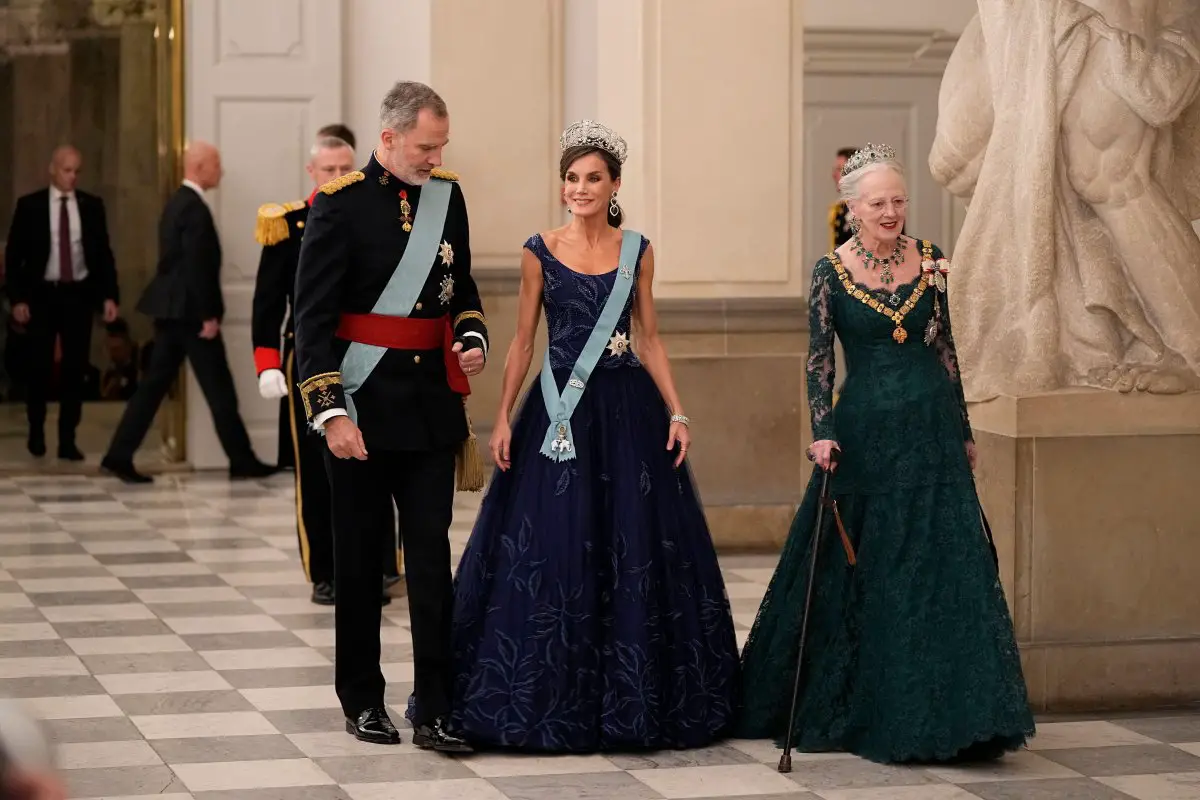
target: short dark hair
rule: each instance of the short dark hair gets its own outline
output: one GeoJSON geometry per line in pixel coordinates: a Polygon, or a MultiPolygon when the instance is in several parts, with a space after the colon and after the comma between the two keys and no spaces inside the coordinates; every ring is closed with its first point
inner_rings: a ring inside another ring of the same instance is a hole
{"type": "Polygon", "coordinates": [[[837,156],[841,158],[846,158],[848,159],[861,148],[853,147],[844,147],[838,149],[837,156]]]}
{"type": "Polygon", "coordinates": [[[352,149],[356,149],[356,137],[349,127],[340,123],[323,126],[317,133],[317,139],[330,138],[335,138],[340,139],[348,144],[352,149]]]}

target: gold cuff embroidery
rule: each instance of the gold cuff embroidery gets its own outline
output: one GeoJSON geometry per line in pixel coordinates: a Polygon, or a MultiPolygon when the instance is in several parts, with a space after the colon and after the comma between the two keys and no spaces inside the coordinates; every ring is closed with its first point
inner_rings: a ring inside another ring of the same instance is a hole
{"type": "Polygon", "coordinates": [[[477,319],[486,326],[487,322],[483,313],[476,311],[466,311],[455,317],[452,327],[457,328],[460,323],[469,319],[477,319]]]}
{"type": "Polygon", "coordinates": [[[331,372],[317,375],[305,380],[299,387],[306,415],[310,420],[314,417],[313,402],[319,407],[318,412],[326,410],[332,407],[336,401],[329,387],[342,385],[342,378],[340,372],[331,372]],[[310,398],[315,392],[316,396],[315,401],[310,398]]]}

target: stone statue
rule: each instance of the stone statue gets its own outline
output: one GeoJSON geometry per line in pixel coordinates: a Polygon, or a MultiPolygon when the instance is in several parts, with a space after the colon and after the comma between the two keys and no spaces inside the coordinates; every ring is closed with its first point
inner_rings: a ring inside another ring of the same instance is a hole
{"type": "Polygon", "coordinates": [[[1174,393],[1200,388],[1200,238],[1192,226],[1200,209],[1200,0],[978,0],[979,9],[950,58],[941,88],[937,133],[929,164],[936,179],[970,206],[954,255],[950,297],[967,398],[977,402],[1001,395],[1019,396],[1077,386],[1174,393]]]}

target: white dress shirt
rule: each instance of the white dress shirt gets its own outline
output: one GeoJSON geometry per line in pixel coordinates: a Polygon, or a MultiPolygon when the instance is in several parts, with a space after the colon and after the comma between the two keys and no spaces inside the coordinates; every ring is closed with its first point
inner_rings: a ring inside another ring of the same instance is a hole
{"type": "Polygon", "coordinates": [[[204,189],[196,183],[188,179],[183,179],[182,185],[190,188],[200,195],[201,199],[206,199],[204,189]]]}
{"type": "Polygon", "coordinates": [[[56,281],[61,280],[59,234],[62,199],[66,197],[68,216],[72,280],[79,281],[85,279],[88,273],[82,243],[82,228],[77,200],[74,192],[66,193],[51,185],[50,190],[50,255],[44,275],[46,281],[56,281]]]}

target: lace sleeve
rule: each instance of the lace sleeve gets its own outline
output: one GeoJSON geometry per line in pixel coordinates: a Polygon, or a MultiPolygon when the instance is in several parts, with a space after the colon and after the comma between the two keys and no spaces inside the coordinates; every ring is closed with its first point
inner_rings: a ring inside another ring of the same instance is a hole
{"type": "Polygon", "coordinates": [[[807,388],[813,440],[836,440],[833,421],[833,389],[835,378],[835,359],[834,342],[835,330],[832,293],[834,288],[832,268],[827,259],[823,258],[814,267],[810,296],[810,313],[809,328],[810,336],[809,355],[806,367],[807,388]]]}
{"type": "MultiPolygon", "coordinates": [[[[940,321],[934,343],[937,354],[956,392],[963,429],[964,441],[973,441],[973,434],[971,428],[952,331],[948,299],[946,293],[942,293],[936,298],[939,305],[940,321]]],[[[940,251],[935,250],[935,258],[944,258],[940,251]]]]}

